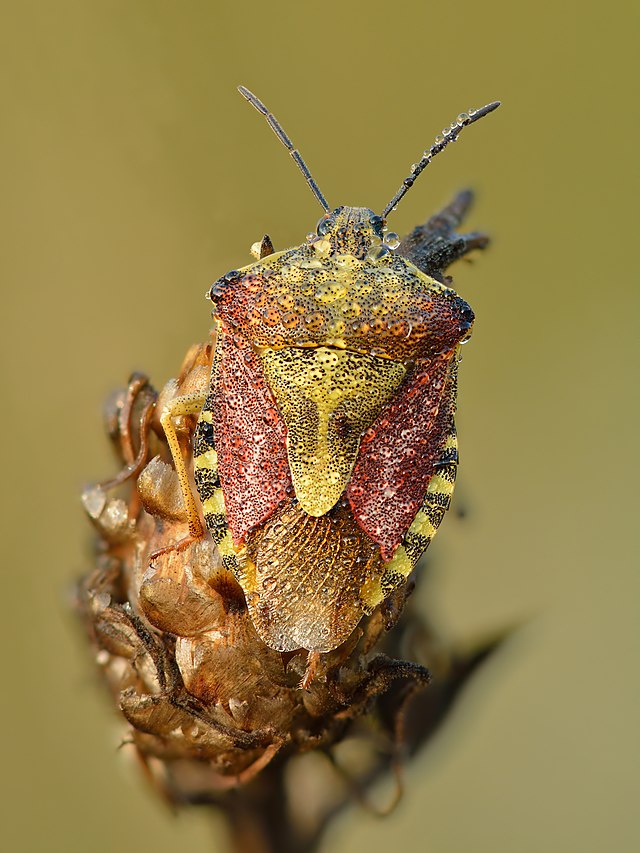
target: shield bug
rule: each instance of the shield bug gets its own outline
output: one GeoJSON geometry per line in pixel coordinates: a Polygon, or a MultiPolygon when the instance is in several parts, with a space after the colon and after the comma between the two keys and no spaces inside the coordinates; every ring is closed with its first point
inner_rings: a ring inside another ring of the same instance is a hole
{"type": "Polygon", "coordinates": [[[239,92],[262,114],[293,157],[325,213],[301,246],[275,253],[268,236],[251,248],[257,260],[218,279],[207,293],[213,304],[216,341],[208,389],[174,399],[161,414],[190,519],[190,539],[204,534],[201,518],[220,551],[223,562],[241,584],[255,629],[267,646],[283,652],[308,650],[307,684],[320,654],[331,651],[347,639],[359,622],[404,583],[436,532],[452,497],[458,458],[454,419],[459,346],[470,336],[474,315],[468,304],[449,287],[395,252],[400,239],[386,229],[386,219],[425,167],[468,126],[497,108],[497,102],[459,116],[423,155],[381,214],[357,206],[330,208],[302,158],[274,116],[251,92],[240,86],[239,92]],[[173,422],[175,415],[198,414],[193,443],[193,472],[200,505],[195,500],[173,422]]]}

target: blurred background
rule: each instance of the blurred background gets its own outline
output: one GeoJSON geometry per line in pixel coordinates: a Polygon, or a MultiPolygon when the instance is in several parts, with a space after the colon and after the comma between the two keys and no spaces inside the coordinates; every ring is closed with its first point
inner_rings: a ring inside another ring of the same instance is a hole
{"type": "Polygon", "coordinates": [[[494,235],[491,250],[453,268],[457,290],[476,310],[476,328],[461,365],[458,425],[463,458],[457,500],[467,517],[448,517],[430,553],[432,570],[417,594],[447,640],[464,645],[506,626],[520,626],[510,642],[482,669],[432,746],[408,767],[406,796],[393,816],[381,822],[355,807],[332,827],[325,849],[384,851],[399,841],[406,851],[517,853],[640,850],[638,708],[637,435],[638,277],[633,220],[637,218],[637,96],[631,92],[637,48],[638,4],[619,2],[458,3],[276,4],[149,0],[26,0],[5,6],[0,36],[2,237],[3,533],[2,848],[7,851],[224,850],[224,823],[195,810],[172,817],[119,751],[119,722],[100,688],[69,607],[73,580],[87,568],[91,534],[78,500],[82,486],[113,473],[100,413],[104,397],[135,369],[146,370],[158,387],[177,372],[187,346],[206,337],[210,320],[204,291],[219,274],[250,261],[249,246],[267,232],[278,249],[301,242],[322,213],[302,178],[267,126],[234,90],[242,82],[267,103],[304,155],[329,203],[383,207],[424,148],[459,112],[500,98],[504,105],[438,158],[403,201],[390,224],[401,234],[426,218],[457,189],[471,185],[479,194],[469,224],[494,235]]]}

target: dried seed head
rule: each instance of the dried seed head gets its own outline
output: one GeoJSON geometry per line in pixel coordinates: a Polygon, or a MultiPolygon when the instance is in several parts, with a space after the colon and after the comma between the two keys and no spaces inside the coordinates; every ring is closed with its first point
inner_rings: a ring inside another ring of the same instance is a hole
{"type": "MultiPolygon", "coordinates": [[[[403,641],[403,630],[386,634],[396,624],[413,583],[401,575],[373,579],[388,584],[383,603],[373,605],[338,647],[309,661],[303,649],[282,652],[260,640],[242,589],[210,538],[188,540],[187,513],[159,415],[167,401],[200,387],[210,368],[212,345],[195,345],[188,352],[179,375],[157,394],[143,375],[135,374],[127,387],[110,398],[105,417],[107,431],[122,467],[110,481],[85,490],[82,502],[97,535],[96,563],[78,585],[78,604],[100,668],[129,729],[128,739],[158,786],[175,802],[210,802],[224,805],[232,822],[241,802],[254,811],[283,812],[279,796],[296,797],[285,789],[285,770],[296,755],[314,749],[327,750],[346,737],[360,716],[373,711],[380,716],[378,734],[369,733],[370,762],[361,779],[363,786],[391,767],[392,759],[379,751],[379,732],[387,730],[391,742],[400,735],[405,712],[407,682],[415,688],[425,686],[429,675],[423,667],[396,660],[403,641]],[[260,801],[228,799],[227,789],[248,785],[258,775],[269,779],[260,801]]],[[[441,278],[445,265],[469,249],[486,245],[485,235],[460,236],[453,232],[469,200],[460,198],[401,244],[414,263],[441,278]]],[[[446,690],[427,696],[418,721],[402,732],[416,745],[427,738],[446,710],[457,685],[471,672],[474,664],[449,666],[450,658],[439,643],[438,658],[446,690]]],[[[363,305],[371,312],[362,335],[380,318],[378,293],[393,297],[394,277],[361,283],[358,300],[339,301],[340,323],[362,323],[363,305]]],[[[307,306],[309,293],[279,295],[278,310],[302,317],[302,327],[314,330],[325,318],[307,306]]],[[[353,530],[344,528],[339,511],[322,535],[350,553],[357,551],[353,530]]],[[[177,435],[188,463],[192,454],[195,418],[185,415],[177,424],[177,435]]],[[[404,631],[427,635],[415,613],[405,617],[404,631]]],[[[263,536],[273,535],[276,524],[297,524],[293,518],[274,517],[263,536]]],[[[266,565],[261,577],[265,591],[277,579],[266,565]]],[[[336,590],[327,582],[316,591],[329,601],[336,590]]],[[[326,822],[320,813],[310,837],[316,838],[326,822]]],[[[312,292],[327,285],[318,260],[320,274],[312,292]]],[[[395,250],[397,235],[387,233],[386,244],[395,250]]],[[[345,425],[337,424],[337,437],[346,442],[345,425]]],[[[354,564],[353,571],[367,574],[367,566],[354,564]]],[[[302,839],[300,849],[311,850],[311,842],[302,839]]]]}

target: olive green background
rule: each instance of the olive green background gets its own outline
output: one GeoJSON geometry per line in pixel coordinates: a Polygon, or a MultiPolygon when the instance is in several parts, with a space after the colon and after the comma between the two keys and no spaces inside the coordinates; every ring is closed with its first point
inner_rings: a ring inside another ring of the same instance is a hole
{"type": "Polygon", "coordinates": [[[6,851],[154,851],[224,849],[224,823],[197,811],[172,817],[147,789],[118,744],[119,729],[68,609],[72,580],[86,568],[90,533],[77,498],[82,485],[113,473],[100,415],[102,399],[136,368],[149,372],[157,386],[176,373],[187,346],[208,334],[210,305],[202,297],[213,278],[250,260],[249,245],[267,231],[278,248],[300,243],[322,212],[268,127],[234,90],[242,82],[267,102],[301,150],[330,203],[383,207],[420,153],[458,112],[497,98],[504,103],[432,164],[393,215],[390,225],[402,234],[465,185],[478,189],[471,224],[494,235],[491,251],[454,268],[457,289],[477,312],[476,328],[461,368],[459,421],[462,461],[458,501],[469,510],[465,521],[447,518],[432,551],[432,571],[417,595],[448,639],[464,644],[505,625],[521,626],[508,645],[477,677],[432,747],[407,769],[407,795],[393,816],[382,822],[355,807],[332,828],[325,850],[519,853],[640,850],[638,748],[637,397],[638,311],[636,208],[637,95],[631,91],[637,47],[637,3],[467,3],[267,4],[130,0],[25,1],[5,5],[0,37],[1,86],[2,444],[2,810],[0,846],[6,851]]]}

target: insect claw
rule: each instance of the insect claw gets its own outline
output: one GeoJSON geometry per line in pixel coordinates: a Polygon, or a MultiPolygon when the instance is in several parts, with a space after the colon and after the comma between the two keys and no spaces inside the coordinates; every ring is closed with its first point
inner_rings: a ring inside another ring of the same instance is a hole
{"type": "Polygon", "coordinates": [[[189,534],[181,539],[151,553],[149,557],[149,567],[152,567],[154,561],[160,557],[172,552],[178,553],[188,548],[195,542],[201,539],[203,535],[197,535],[189,534]]]}
{"type": "Polygon", "coordinates": [[[299,689],[309,690],[312,682],[317,672],[320,661],[320,652],[316,651],[309,651],[304,675],[299,685],[299,689]]]}

